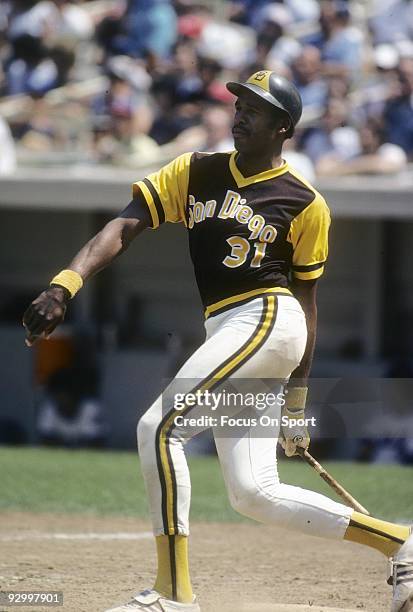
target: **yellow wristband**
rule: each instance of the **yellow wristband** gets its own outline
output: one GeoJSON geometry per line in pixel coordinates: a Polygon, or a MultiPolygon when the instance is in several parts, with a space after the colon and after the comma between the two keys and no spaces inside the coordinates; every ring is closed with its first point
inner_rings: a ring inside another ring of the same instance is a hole
{"type": "Polygon", "coordinates": [[[83,286],[83,279],[77,272],[67,269],[68,270],[63,270],[58,274],[51,280],[50,285],[55,284],[59,285],[66,288],[69,292],[72,299],[76,294],[83,286]]]}
{"type": "Polygon", "coordinates": [[[306,400],[308,388],[306,387],[288,387],[288,392],[286,396],[286,407],[289,409],[293,408],[294,409],[304,409],[306,404],[306,400]]]}

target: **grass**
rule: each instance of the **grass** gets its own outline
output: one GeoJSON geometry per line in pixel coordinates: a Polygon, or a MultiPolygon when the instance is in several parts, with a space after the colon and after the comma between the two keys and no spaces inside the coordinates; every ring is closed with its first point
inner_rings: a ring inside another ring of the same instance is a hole
{"type": "MultiPolygon", "coordinates": [[[[136,454],[132,452],[71,451],[34,448],[14,448],[0,447],[0,511],[63,512],[148,517],[144,488],[136,454]]],[[[381,466],[346,463],[326,463],[326,467],[374,515],[392,520],[413,517],[413,468],[394,466],[381,466]]],[[[190,457],[190,465],[193,490],[191,520],[232,521],[242,520],[229,506],[218,462],[215,457],[190,457]]],[[[287,460],[280,463],[281,479],[285,482],[334,496],[324,482],[299,460],[287,460]]]]}

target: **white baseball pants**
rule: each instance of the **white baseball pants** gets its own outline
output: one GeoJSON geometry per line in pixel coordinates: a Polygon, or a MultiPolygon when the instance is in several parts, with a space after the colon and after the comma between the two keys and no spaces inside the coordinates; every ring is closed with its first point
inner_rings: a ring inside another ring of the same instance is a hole
{"type": "MultiPolygon", "coordinates": [[[[238,389],[268,390],[264,379],[279,379],[278,392],[302,359],[306,343],[306,326],[304,314],[296,298],[284,295],[267,294],[207,319],[205,324],[207,335],[205,342],[186,362],[166,390],[142,417],[138,425],[138,444],[140,457],[155,535],[189,535],[188,519],[191,493],[190,477],[184,451],[185,441],[208,427],[201,425],[183,425],[183,417],[196,419],[197,424],[201,416],[219,418],[220,408],[212,412],[210,406],[201,405],[187,406],[179,411],[174,408],[174,399],[177,393],[186,393],[196,390],[220,390],[230,383],[238,389]]],[[[224,430],[220,427],[213,428],[218,455],[231,504],[236,511],[260,522],[274,524],[318,536],[342,539],[349,523],[352,509],[312,491],[280,483],[276,460],[276,448],[279,431],[280,407],[278,403],[259,411],[254,407],[233,406],[225,409],[226,414],[244,417],[241,425],[224,430]],[[249,418],[263,415],[273,418],[274,426],[261,428],[249,424],[249,418]]]]}

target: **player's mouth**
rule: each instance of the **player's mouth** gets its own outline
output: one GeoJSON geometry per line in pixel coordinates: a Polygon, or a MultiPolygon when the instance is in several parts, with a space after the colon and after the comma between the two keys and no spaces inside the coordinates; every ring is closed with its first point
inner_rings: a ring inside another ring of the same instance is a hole
{"type": "Polygon", "coordinates": [[[247,131],[237,126],[232,128],[232,133],[235,139],[236,138],[240,138],[248,136],[248,135],[247,131]]]}

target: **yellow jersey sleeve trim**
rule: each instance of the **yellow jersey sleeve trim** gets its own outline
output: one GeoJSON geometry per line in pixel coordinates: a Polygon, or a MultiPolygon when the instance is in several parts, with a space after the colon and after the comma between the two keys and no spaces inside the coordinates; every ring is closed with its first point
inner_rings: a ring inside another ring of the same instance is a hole
{"type": "Polygon", "coordinates": [[[323,274],[324,270],[324,265],[322,266],[316,270],[308,272],[299,272],[293,271],[293,274],[294,278],[301,280],[313,280],[318,278],[323,274]]]}
{"type": "Polygon", "coordinates": [[[159,199],[164,215],[166,222],[178,223],[183,221],[186,225],[186,210],[188,195],[189,176],[192,153],[186,153],[178,157],[155,173],[148,175],[145,180],[150,183],[159,199]]]}
{"type": "Polygon", "coordinates": [[[145,201],[149,210],[151,217],[152,221],[152,225],[150,229],[157,229],[159,226],[159,218],[153,198],[148,188],[142,180],[138,182],[133,184],[132,188],[133,196],[134,197],[138,196],[139,194],[143,195],[145,201]]]}

